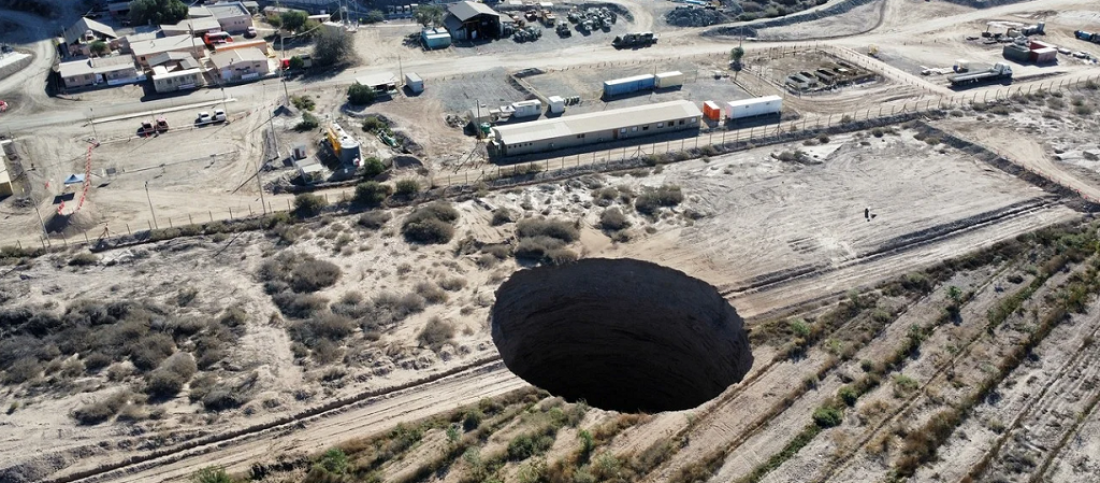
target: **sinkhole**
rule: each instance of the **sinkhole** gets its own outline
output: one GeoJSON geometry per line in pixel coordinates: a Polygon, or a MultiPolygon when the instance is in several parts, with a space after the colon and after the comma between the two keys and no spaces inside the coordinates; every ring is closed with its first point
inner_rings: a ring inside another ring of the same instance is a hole
{"type": "Polygon", "coordinates": [[[650,413],[691,409],[721,394],[726,388],[742,380],[754,361],[741,318],[715,287],[673,269],[643,261],[628,259],[584,259],[563,266],[535,268],[514,273],[497,291],[491,314],[492,338],[508,369],[526,381],[570,401],[583,400],[595,407],[607,410],[650,413]]]}

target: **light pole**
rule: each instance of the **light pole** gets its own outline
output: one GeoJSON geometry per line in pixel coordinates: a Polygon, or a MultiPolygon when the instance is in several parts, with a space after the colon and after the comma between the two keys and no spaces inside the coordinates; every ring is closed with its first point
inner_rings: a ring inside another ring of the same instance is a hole
{"type": "Polygon", "coordinates": [[[148,188],[148,180],[145,183],[145,191],[146,193],[151,215],[153,219],[154,228],[159,229],[159,226],[156,221],[155,214],[151,200],[148,188]]]}
{"type": "Polygon", "coordinates": [[[93,130],[93,134],[96,141],[98,141],[98,135],[97,131],[95,127],[94,116],[94,110],[93,108],[89,108],[89,123],[91,126],[93,130]]]}

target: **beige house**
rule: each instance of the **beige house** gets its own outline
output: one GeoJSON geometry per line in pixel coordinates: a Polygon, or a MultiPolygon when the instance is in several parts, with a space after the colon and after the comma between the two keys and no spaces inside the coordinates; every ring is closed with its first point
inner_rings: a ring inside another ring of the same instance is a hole
{"type": "Polygon", "coordinates": [[[117,85],[140,82],[145,80],[145,75],[135,67],[133,56],[128,55],[84,59],[61,63],[59,68],[61,77],[65,87],[69,89],[107,84],[112,86],[117,85]]]}
{"type": "Polygon", "coordinates": [[[222,29],[220,23],[214,17],[204,17],[200,18],[194,18],[182,20],[175,24],[163,24],[159,26],[165,36],[186,35],[190,35],[201,36],[209,32],[218,31],[222,29]]]}
{"type": "Polygon", "coordinates": [[[243,32],[249,27],[253,27],[252,15],[244,4],[240,2],[225,2],[205,6],[206,8],[217,20],[225,32],[243,32]]]}
{"type": "Polygon", "coordinates": [[[187,34],[129,43],[130,48],[139,65],[145,68],[149,68],[149,61],[153,56],[166,52],[187,52],[197,59],[204,58],[206,51],[202,39],[195,38],[187,34]]]}
{"type": "Polygon", "coordinates": [[[237,49],[226,52],[217,53],[211,56],[211,63],[215,66],[216,77],[220,83],[229,83],[257,79],[271,72],[271,66],[269,60],[259,48],[247,48],[245,49],[237,49]]]}
{"type": "Polygon", "coordinates": [[[195,89],[205,85],[205,79],[202,69],[198,68],[178,71],[170,72],[163,66],[158,66],[153,68],[152,79],[156,93],[164,93],[195,89]]]}

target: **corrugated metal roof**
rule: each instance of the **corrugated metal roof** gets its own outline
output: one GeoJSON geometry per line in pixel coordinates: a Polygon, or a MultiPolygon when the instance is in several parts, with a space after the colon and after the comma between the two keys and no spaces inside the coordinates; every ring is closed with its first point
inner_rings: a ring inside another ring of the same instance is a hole
{"type": "Polygon", "coordinates": [[[221,28],[220,24],[216,18],[212,17],[199,17],[197,18],[186,19],[174,24],[164,24],[159,27],[163,30],[178,32],[188,32],[189,30],[202,31],[217,30],[221,28]]]}
{"type": "Polygon", "coordinates": [[[202,43],[201,39],[195,39],[192,46],[193,37],[188,34],[173,36],[154,39],[135,43],[131,41],[131,49],[136,56],[148,56],[159,53],[175,50],[197,48],[202,47],[202,43]]]}
{"type": "Polygon", "coordinates": [[[82,18],[64,31],[64,36],[66,43],[71,44],[81,39],[86,32],[90,30],[106,37],[115,38],[119,38],[113,28],[91,19],[86,18],[82,18]]]}
{"type": "Polygon", "coordinates": [[[266,61],[267,57],[257,48],[245,48],[216,53],[210,56],[211,61],[216,68],[221,69],[227,68],[236,63],[259,61],[266,61]]]}
{"type": "Polygon", "coordinates": [[[447,9],[450,13],[456,16],[459,20],[464,22],[476,16],[481,15],[499,16],[499,14],[487,5],[480,3],[476,3],[467,1],[463,1],[452,5],[447,9]]]}
{"type": "Polygon", "coordinates": [[[133,56],[128,55],[123,56],[105,57],[89,59],[85,59],[62,63],[59,66],[60,75],[64,78],[95,73],[99,74],[135,68],[133,56]]]}
{"type": "Polygon", "coordinates": [[[685,100],[667,102],[599,112],[576,115],[512,125],[499,126],[493,128],[498,140],[504,144],[513,144],[543,141],[573,135],[586,134],[692,117],[699,117],[703,114],[693,102],[685,100]]]}
{"type": "Polygon", "coordinates": [[[381,85],[395,84],[397,81],[395,74],[391,72],[383,72],[381,73],[375,73],[356,78],[356,82],[362,85],[371,87],[381,85]]]}

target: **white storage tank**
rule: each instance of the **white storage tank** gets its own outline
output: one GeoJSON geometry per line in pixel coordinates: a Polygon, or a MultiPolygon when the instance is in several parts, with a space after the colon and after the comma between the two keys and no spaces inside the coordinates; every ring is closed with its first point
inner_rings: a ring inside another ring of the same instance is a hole
{"type": "Polygon", "coordinates": [[[782,106],[782,98],[778,96],[767,96],[757,98],[728,102],[724,107],[724,114],[726,119],[733,120],[764,115],[771,115],[780,113],[782,106]]]}
{"type": "Polygon", "coordinates": [[[657,73],[656,78],[655,87],[659,89],[682,86],[684,78],[684,74],[679,71],[670,71],[672,72],[657,73]]]}
{"type": "Polygon", "coordinates": [[[527,101],[516,102],[512,104],[514,111],[513,117],[517,118],[535,116],[541,115],[542,105],[540,100],[529,100],[527,101]]]}
{"type": "Polygon", "coordinates": [[[563,97],[557,96],[552,96],[548,98],[549,108],[549,112],[556,114],[560,114],[564,112],[565,108],[565,101],[563,97]]]}
{"type": "Polygon", "coordinates": [[[417,94],[422,93],[424,89],[423,79],[415,73],[409,73],[405,74],[405,83],[406,85],[412,93],[417,94]]]}

